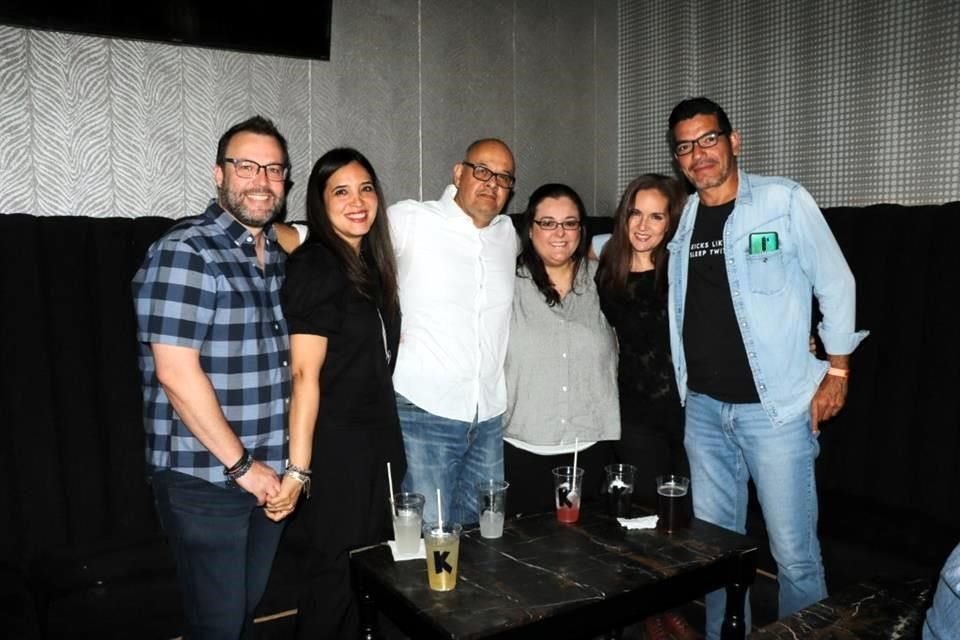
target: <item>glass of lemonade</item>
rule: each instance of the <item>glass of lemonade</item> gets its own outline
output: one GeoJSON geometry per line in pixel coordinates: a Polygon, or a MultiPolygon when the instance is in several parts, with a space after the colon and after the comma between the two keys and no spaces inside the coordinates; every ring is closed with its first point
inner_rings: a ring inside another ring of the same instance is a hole
{"type": "Polygon", "coordinates": [[[426,552],[426,565],[430,590],[441,591],[449,591],[454,589],[456,585],[459,556],[459,545],[461,529],[461,524],[444,522],[441,529],[437,522],[424,523],[423,534],[426,552]]]}
{"type": "Polygon", "coordinates": [[[393,518],[393,522],[397,553],[401,555],[410,555],[417,554],[419,550],[422,524],[422,517],[425,500],[424,496],[418,493],[402,492],[394,495],[395,512],[393,518]]]}

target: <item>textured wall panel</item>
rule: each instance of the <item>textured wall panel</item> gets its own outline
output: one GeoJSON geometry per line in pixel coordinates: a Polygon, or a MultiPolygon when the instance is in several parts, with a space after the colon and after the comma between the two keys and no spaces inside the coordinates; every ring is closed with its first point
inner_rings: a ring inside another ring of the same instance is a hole
{"type": "MultiPolygon", "coordinates": [[[[469,2],[451,3],[446,0],[422,0],[422,62],[421,67],[423,178],[423,198],[435,199],[452,179],[452,166],[461,160],[467,144],[478,138],[499,137],[513,147],[517,139],[515,128],[514,58],[515,34],[513,0],[494,0],[478,5],[469,2]]],[[[518,170],[521,176],[525,173],[523,162],[531,160],[518,159],[518,170]]],[[[510,208],[518,207],[515,201],[510,208]]]]}
{"type": "Polygon", "coordinates": [[[30,37],[35,40],[29,48],[28,66],[31,70],[29,85],[34,168],[36,172],[36,204],[42,210],[60,210],[82,215],[91,215],[110,208],[112,204],[112,174],[109,159],[109,102],[105,79],[107,75],[108,49],[95,39],[55,33],[35,33],[30,37]]]}
{"type": "Polygon", "coordinates": [[[553,0],[538,0],[519,3],[517,16],[516,93],[516,153],[520,167],[520,179],[512,211],[522,211],[532,189],[546,182],[566,182],[580,194],[593,213],[596,158],[596,121],[594,9],[592,5],[574,0],[560,3],[553,0]]]}
{"type": "Polygon", "coordinates": [[[175,217],[195,214],[205,198],[210,198],[209,181],[189,190],[189,162],[185,162],[184,132],[191,130],[183,121],[183,99],[180,49],[173,47],[161,47],[142,42],[114,40],[107,41],[110,54],[109,89],[112,129],[108,150],[112,159],[114,199],[114,210],[117,215],[136,217],[146,212],[175,217]]]}
{"type": "Polygon", "coordinates": [[[334,7],[334,26],[330,63],[312,63],[310,94],[314,136],[311,155],[314,160],[332,147],[345,145],[355,147],[368,157],[381,179],[388,202],[417,196],[419,188],[418,93],[418,4],[416,0],[403,0],[398,2],[371,2],[363,11],[338,4],[334,7]]]}
{"type": "Polygon", "coordinates": [[[618,137],[619,128],[617,95],[619,86],[618,67],[618,4],[616,0],[604,0],[596,3],[594,66],[593,76],[596,114],[595,118],[594,149],[595,161],[592,211],[599,215],[612,215],[619,200],[618,171],[619,150],[618,137]]]}
{"type": "Polygon", "coordinates": [[[691,76],[698,70],[693,63],[690,11],[674,0],[652,0],[647,3],[620,1],[619,130],[619,171],[618,190],[622,191],[631,180],[641,174],[653,171],[670,174],[671,168],[666,136],[667,121],[670,110],[680,97],[690,95],[691,76]]]}
{"type": "Polygon", "coordinates": [[[576,186],[588,201],[610,190],[610,169],[601,170],[599,135],[612,139],[616,125],[607,118],[601,124],[596,114],[616,108],[616,0],[534,2],[499,0],[480,5],[431,0],[343,0],[334,2],[331,61],[326,62],[0,27],[0,212],[21,211],[44,215],[136,216],[155,215],[179,217],[198,213],[215,193],[212,174],[217,139],[227,127],[258,112],[274,120],[289,141],[294,185],[288,197],[289,219],[303,219],[306,182],[314,159],[334,145],[353,145],[368,155],[379,171],[389,201],[412,197],[437,198],[467,143],[480,136],[500,136],[519,149],[522,201],[534,185],[528,179],[562,179],[576,186]],[[517,84],[523,85],[523,104],[518,104],[517,84]]]}
{"type": "Polygon", "coordinates": [[[302,219],[304,215],[305,192],[309,171],[316,156],[311,148],[310,93],[309,73],[311,62],[299,59],[269,56],[250,56],[252,84],[249,112],[261,113],[273,119],[287,140],[291,164],[291,175],[294,182],[287,196],[288,219],[302,219]]]}
{"type": "Polygon", "coordinates": [[[724,106],[743,139],[742,167],[753,172],[792,177],[806,186],[822,206],[892,202],[911,204],[943,202],[960,198],[960,155],[954,152],[960,141],[960,3],[944,0],[899,0],[814,2],[747,2],[703,3],[694,1],[635,3],[621,0],[621,185],[642,170],[670,171],[670,157],[664,138],[669,110],[682,97],[707,94],[724,106]],[[662,54],[675,58],[671,73],[663,73],[662,54]]]}
{"type": "MultiPolygon", "coordinates": [[[[44,215],[134,216],[155,215],[179,217],[198,213],[215,194],[212,174],[217,139],[227,127],[258,112],[275,120],[289,140],[295,181],[308,170],[310,157],[308,62],[302,60],[51,32],[32,31],[0,26],[0,178],[0,212],[21,211],[44,215]]],[[[290,217],[302,217],[303,195],[290,197],[290,217]]]]}
{"type": "Polygon", "coordinates": [[[0,28],[0,195],[0,202],[4,203],[0,210],[7,212],[30,212],[36,210],[35,191],[33,184],[35,173],[32,150],[33,146],[31,115],[29,107],[27,31],[0,28]]]}

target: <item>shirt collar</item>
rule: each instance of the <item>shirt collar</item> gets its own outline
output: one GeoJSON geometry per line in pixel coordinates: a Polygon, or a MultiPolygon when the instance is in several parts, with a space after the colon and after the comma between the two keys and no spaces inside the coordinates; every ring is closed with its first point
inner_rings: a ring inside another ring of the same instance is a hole
{"type": "Polygon", "coordinates": [[[736,198],[736,202],[748,205],[752,203],[752,191],[747,174],[746,174],[738,168],[738,181],[739,179],[738,192],[736,198]]]}

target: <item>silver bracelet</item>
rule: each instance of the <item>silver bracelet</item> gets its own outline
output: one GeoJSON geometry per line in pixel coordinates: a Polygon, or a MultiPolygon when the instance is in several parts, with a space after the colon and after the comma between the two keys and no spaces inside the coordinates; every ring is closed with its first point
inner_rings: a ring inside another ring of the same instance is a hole
{"type": "Polygon", "coordinates": [[[288,462],[286,468],[287,471],[293,471],[303,475],[310,476],[312,475],[312,470],[308,468],[304,468],[293,464],[288,462]]]}
{"type": "Polygon", "coordinates": [[[307,499],[310,499],[311,479],[309,474],[305,474],[293,465],[288,465],[285,474],[301,484],[303,488],[303,492],[307,499]]]}

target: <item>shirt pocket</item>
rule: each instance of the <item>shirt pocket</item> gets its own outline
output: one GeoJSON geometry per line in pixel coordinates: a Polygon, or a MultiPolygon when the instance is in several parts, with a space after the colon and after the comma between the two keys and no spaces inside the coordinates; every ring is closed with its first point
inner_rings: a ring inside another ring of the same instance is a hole
{"type": "Polygon", "coordinates": [[[783,289],[786,281],[784,259],[784,252],[779,249],[775,251],[759,254],[747,255],[747,270],[750,289],[753,293],[762,294],[775,294],[783,289]]]}

